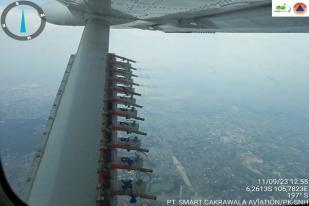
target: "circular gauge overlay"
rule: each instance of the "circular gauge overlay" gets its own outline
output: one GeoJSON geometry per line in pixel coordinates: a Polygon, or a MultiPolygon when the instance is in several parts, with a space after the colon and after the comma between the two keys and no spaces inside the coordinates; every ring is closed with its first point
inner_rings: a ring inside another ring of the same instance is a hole
{"type": "Polygon", "coordinates": [[[36,4],[32,2],[28,1],[16,1],[7,6],[3,11],[1,18],[1,26],[4,32],[9,36],[14,39],[22,41],[26,41],[34,39],[42,33],[45,27],[46,23],[46,17],[42,9],[36,4]]]}

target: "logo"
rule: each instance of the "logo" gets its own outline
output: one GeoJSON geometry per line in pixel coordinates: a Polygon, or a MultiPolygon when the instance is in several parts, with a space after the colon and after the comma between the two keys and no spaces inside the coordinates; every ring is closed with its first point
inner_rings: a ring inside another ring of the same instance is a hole
{"type": "Polygon", "coordinates": [[[46,17],[42,9],[38,5],[34,3],[29,1],[21,0],[22,1],[17,1],[10,4],[5,8],[1,16],[1,26],[4,32],[10,37],[17,40],[24,41],[32,40],[38,36],[42,33],[45,27],[46,23],[46,17]],[[31,10],[35,17],[35,18],[31,19],[29,26],[27,28],[26,14],[25,14],[27,10],[31,10]],[[20,22],[16,22],[16,15],[21,14],[20,22]],[[16,29],[16,25],[18,25],[18,30],[16,29]],[[36,21],[38,24],[34,25],[36,21]]]}
{"type": "Polygon", "coordinates": [[[293,11],[294,9],[295,14],[301,15],[306,13],[307,9],[307,8],[306,4],[299,2],[300,3],[296,3],[293,7],[293,11]]]}
{"type": "Polygon", "coordinates": [[[291,7],[285,3],[282,5],[278,5],[276,6],[274,11],[277,12],[290,12],[291,11],[291,7]]]}

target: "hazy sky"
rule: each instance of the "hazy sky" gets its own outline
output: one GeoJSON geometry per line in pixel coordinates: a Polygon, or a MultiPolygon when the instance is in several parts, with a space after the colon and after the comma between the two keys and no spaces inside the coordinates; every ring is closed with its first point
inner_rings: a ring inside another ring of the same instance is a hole
{"type": "MultiPolygon", "coordinates": [[[[153,80],[150,84],[157,86],[188,85],[200,83],[202,91],[207,88],[227,96],[237,90],[238,94],[266,97],[277,97],[283,101],[293,99],[304,105],[309,99],[309,34],[167,34],[159,32],[135,30],[112,30],[110,37],[110,52],[136,59],[144,70],[153,80]],[[276,90],[271,90],[271,85],[276,90]]],[[[83,27],[58,26],[47,24],[46,28],[39,38],[26,42],[21,42],[8,38],[1,29],[0,32],[0,88],[3,88],[25,83],[44,83],[53,85],[57,88],[70,55],[76,52],[83,27]]]]}

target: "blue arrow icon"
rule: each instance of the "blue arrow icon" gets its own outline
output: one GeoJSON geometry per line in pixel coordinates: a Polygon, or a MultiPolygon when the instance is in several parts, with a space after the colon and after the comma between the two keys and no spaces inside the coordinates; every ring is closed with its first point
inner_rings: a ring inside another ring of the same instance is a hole
{"type": "Polygon", "coordinates": [[[26,25],[24,11],[23,9],[22,11],[21,23],[20,28],[20,33],[26,33],[26,25]]]}

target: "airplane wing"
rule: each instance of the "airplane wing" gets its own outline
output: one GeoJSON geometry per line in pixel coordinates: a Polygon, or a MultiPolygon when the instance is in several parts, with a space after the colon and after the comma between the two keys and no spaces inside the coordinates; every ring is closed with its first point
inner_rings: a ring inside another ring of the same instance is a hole
{"type": "MultiPolygon", "coordinates": [[[[225,32],[243,32],[268,33],[309,32],[309,23],[308,18],[282,17],[272,17],[272,7],[271,0],[133,0],[56,0],[49,0],[53,3],[47,7],[49,12],[54,2],[59,2],[65,5],[68,10],[66,13],[72,13],[75,19],[73,25],[84,25],[84,20],[90,16],[102,19],[115,28],[136,28],[146,30],[156,30],[168,33],[202,33],[225,32]]],[[[53,23],[62,22],[63,17],[57,15],[53,15],[55,20],[50,21],[53,23]]],[[[55,7],[55,10],[59,10],[59,7],[55,7]]],[[[51,15],[47,14],[47,18],[51,15]]]]}
{"type": "Polygon", "coordinates": [[[308,18],[304,18],[286,17],[282,18],[278,17],[272,17],[272,5],[268,2],[262,2],[244,6],[245,5],[236,5],[226,8],[223,7],[211,9],[207,9],[193,13],[188,12],[165,16],[164,18],[157,18],[149,19],[148,22],[140,22],[135,25],[131,25],[131,27],[148,30],[157,30],[169,33],[206,33],[223,32],[227,33],[231,32],[236,33],[247,33],[251,32],[256,33],[282,33],[297,32],[295,33],[309,32],[309,23],[308,18]]]}

